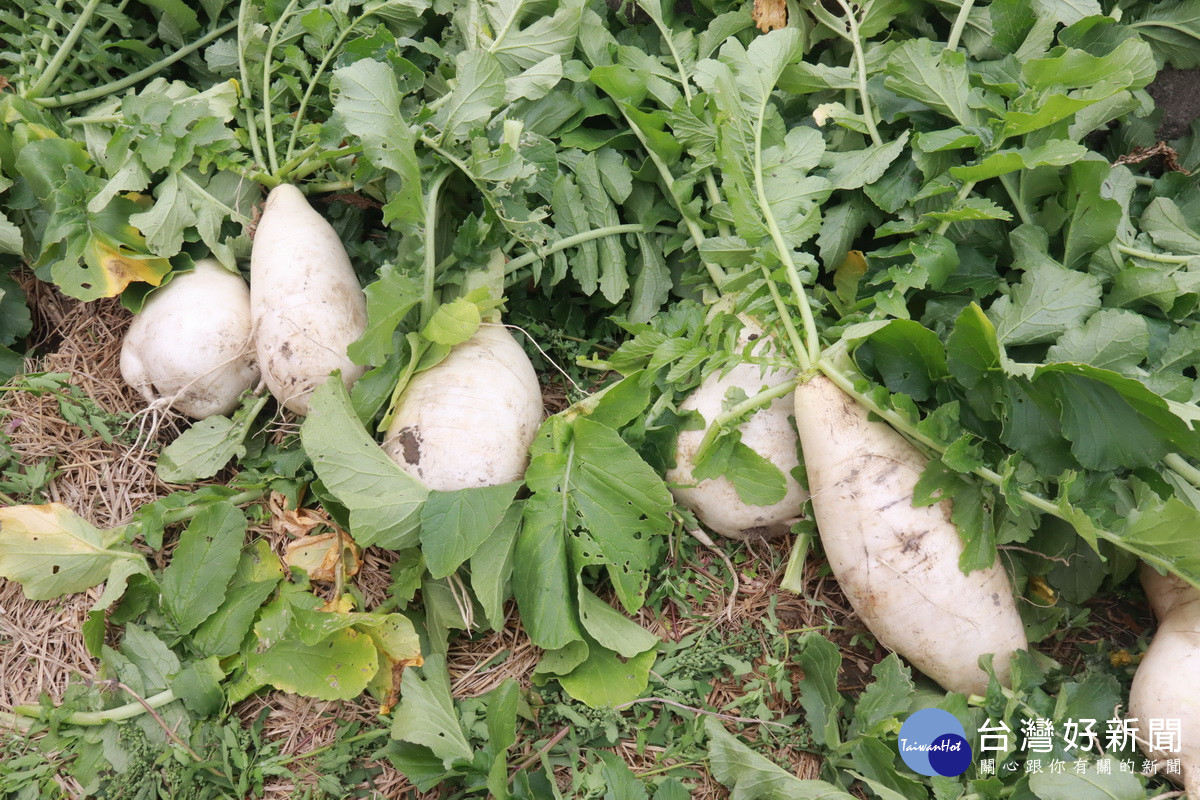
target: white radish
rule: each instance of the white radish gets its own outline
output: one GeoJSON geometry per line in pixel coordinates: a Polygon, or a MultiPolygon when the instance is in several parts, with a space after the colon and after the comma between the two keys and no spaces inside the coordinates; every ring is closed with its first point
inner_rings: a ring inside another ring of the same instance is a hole
{"type": "MultiPolygon", "coordinates": [[[[791,473],[799,465],[797,436],[789,418],[793,411],[793,396],[788,394],[755,411],[739,427],[741,442],[781,470],[786,482],[786,494],[778,502],[765,506],[749,504],[740,499],[731,480],[724,476],[696,481],[692,473],[699,448],[709,427],[721,412],[726,393],[735,386],[750,396],[795,379],[794,370],[765,368],[757,364],[743,363],[733,367],[727,374],[713,373],[679,406],[681,411],[697,411],[705,421],[705,428],[680,432],[676,443],[675,466],[666,472],[665,478],[677,502],[691,510],[706,527],[729,538],[744,539],[753,536],[769,537],[786,533],[800,517],[807,494],[791,473]]],[[[763,332],[753,323],[743,319],[744,326],[740,342],[745,345],[761,337],[763,332]]],[[[764,347],[754,347],[755,354],[763,355],[764,347]]]]}
{"type": "Polygon", "coordinates": [[[998,678],[1007,683],[1011,653],[1028,645],[1005,571],[998,563],[965,576],[958,566],[964,548],[952,519],[950,500],[923,507],[913,507],[914,488],[928,460],[888,424],[869,420],[866,410],[823,375],[817,375],[796,387],[795,414],[818,529],[831,569],[855,611],[877,639],[950,691],[981,694],[987,689],[987,674],[976,665],[981,655],[991,653],[998,678]]]}
{"type": "Polygon", "coordinates": [[[254,239],[251,261],[251,305],[259,365],[271,394],[288,409],[303,416],[308,413],[310,395],[335,370],[341,370],[341,377],[348,389],[366,369],[351,362],[346,348],[363,334],[367,322],[365,297],[341,241],[329,223],[309,205],[303,194],[295,186],[281,184],[269,193],[254,239]]]}
{"type": "Polygon", "coordinates": [[[414,376],[404,390],[383,442],[384,451],[398,464],[430,488],[443,491],[502,484],[522,479],[529,460],[529,449],[544,418],[541,390],[534,367],[520,345],[502,325],[484,323],[470,339],[456,346],[441,363],[414,376]]]}
{"type": "Polygon", "coordinates": [[[128,329],[122,345],[120,367],[123,378],[150,403],[165,402],[182,413],[197,419],[228,413],[237,407],[239,397],[259,380],[251,334],[250,292],[243,277],[226,269],[213,259],[198,260],[193,271],[177,275],[165,286],[152,293],[128,329]]]}
{"type": "Polygon", "coordinates": [[[1195,684],[1200,674],[1200,591],[1171,575],[1160,575],[1151,567],[1142,565],[1141,580],[1159,623],[1151,644],[1136,671],[1129,697],[1129,717],[1137,719],[1139,744],[1148,757],[1161,762],[1179,759],[1181,771],[1166,773],[1174,780],[1183,784],[1189,797],[1200,798],[1200,697],[1195,684]],[[1150,720],[1160,720],[1164,722],[1163,734],[1157,742],[1151,740],[1150,720]],[[1165,724],[1173,721],[1180,725],[1175,743],[1162,740],[1171,733],[1165,724]]]}

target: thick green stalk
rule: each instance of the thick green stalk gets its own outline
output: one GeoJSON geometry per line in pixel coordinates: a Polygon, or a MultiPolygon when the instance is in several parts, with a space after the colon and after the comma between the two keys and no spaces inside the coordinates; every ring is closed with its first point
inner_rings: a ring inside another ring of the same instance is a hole
{"type": "Polygon", "coordinates": [[[1009,174],[1001,175],[999,178],[1002,185],[1009,196],[1020,219],[1023,224],[1033,224],[1032,218],[1017,187],[1013,185],[1013,176],[1010,172],[1009,174]]]}
{"type": "Polygon", "coordinates": [[[504,267],[507,275],[556,253],[605,236],[643,233],[677,233],[673,228],[655,227],[632,223],[593,229],[569,236],[561,239],[543,249],[525,254],[509,261],[504,267]]]}
{"type": "MultiPolygon", "coordinates": [[[[680,83],[685,103],[690,106],[693,96],[689,78],[684,72],[682,60],[671,36],[671,31],[661,22],[661,15],[649,13],[661,35],[666,46],[671,55],[680,78],[680,83]]],[[[705,193],[711,205],[715,206],[720,200],[717,184],[710,168],[705,168],[703,174],[705,193]]],[[[717,220],[718,231],[721,236],[727,236],[729,232],[727,224],[723,221],[717,220]]]]}
{"type": "Polygon", "coordinates": [[[130,0],[121,0],[117,6],[114,13],[110,16],[96,33],[96,37],[102,40],[107,33],[115,23],[116,18],[117,19],[122,15],[130,0]]]}
{"type": "Polygon", "coordinates": [[[33,723],[27,718],[6,712],[0,711],[0,726],[14,728],[23,734],[27,734],[31,729],[33,723]]]}
{"type": "MultiPolygon", "coordinates": [[[[781,262],[789,274],[797,272],[789,244],[784,239],[765,192],[764,174],[762,164],[762,130],[768,98],[764,97],[763,102],[756,116],[754,135],[755,150],[754,171],[755,188],[761,212],[781,262]]],[[[806,291],[797,281],[793,288],[797,293],[797,302],[799,306],[804,327],[806,348],[797,351],[800,368],[807,370],[819,357],[820,351],[819,340],[815,320],[806,291]]],[[[773,285],[769,278],[768,283],[773,285]]]]}
{"type": "Polygon", "coordinates": [[[92,89],[44,99],[32,98],[43,107],[57,108],[75,104],[91,102],[130,87],[156,74],[237,27],[238,22],[231,22],[216,29],[200,39],[176,51],[169,56],[137,72],[118,80],[92,89]]]}
{"type": "Polygon", "coordinates": [[[1185,480],[1200,489],[1200,469],[1192,465],[1176,453],[1170,453],[1163,459],[1164,464],[1181,476],[1185,480]]]}
{"type": "Polygon", "coordinates": [[[88,0],[75,23],[67,36],[60,45],[57,53],[30,89],[27,98],[36,100],[38,96],[51,85],[65,62],[74,52],[75,46],[91,19],[100,0],[88,0]]]}
{"type": "MultiPolygon", "coordinates": [[[[100,712],[74,712],[61,721],[71,725],[87,727],[98,726],[111,722],[117,722],[131,719],[147,712],[147,706],[152,709],[157,709],[177,699],[174,692],[169,689],[145,699],[145,705],[137,701],[100,712]]],[[[18,705],[13,708],[14,713],[21,716],[35,718],[41,716],[42,708],[37,705],[18,705]]]]}
{"type": "Polygon", "coordinates": [[[245,39],[246,12],[250,4],[250,0],[241,0],[237,20],[237,39],[239,70],[241,82],[242,107],[246,114],[247,128],[251,147],[256,163],[260,169],[268,170],[268,165],[264,160],[258,133],[256,115],[253,105],[253,98],[249,70],[245,57],[247,46],[245,39]]]}
{"type": "MultiPolygon", "coordinates": [[[[974,188],[977,182],[975,181],[966,181],[960,189],[951,205],[951,209],[956,204],[966,199],[974,188]]],[[[952,224],[952,220],[944,220],[934,232],[938,235],[944,235],[952,224]]]]}
{"type": "Polygon", "coordinates": [[[1156,253],[1124,245],[1120,243],[1115,243],[1116,249],[1121,253],[1129,256],[1166,264],[1186,265],[1195,262],[1200,263],[1200,255],[1181,255],[1165,253],[1156,253]]]}
{"type": "Polygon", "coordinates": [[[433,179],[425,200],[424,252],[423,273],[423,288],[420,324],[422,328],[429,322],[434,312],[434,296],[436,285],[436,224],[440,190],[452,170],[444,168],[433,179]]]}
{"type": "MultiPolygon", "coordinates": [[[[199,503],[194,505],[168,511],[163,514],[163,524],[172,524],[191,519],[209,505],[205,503],[199,503]]],[[[233,505],[241,505],[251,503],[262,498],[266,493],[266,489],[250,489],[229,497],[225,500],[233,505]]]]}
{"type": "Polygon", "coordinates": [[[524,0],[520,0],[514,5],[511,13],[503,28],[499,32],[496,37],[488,48],[488,53],[495,53],[508,34],[511,30],[524,4],[524,0]]]}
{"type": "Polygon", "coordinates": [[[863,117],[873,144],[881,147],[884,143],[877,129],[873,116],[867,84],[865,57],[857,17],[852,7],[844,0],[836,0],[845,12],[848,25],[850,29],[848,38],[854,50],[861,109],[863,117]]]}
{"type": "Polygon", "coordinates": [[[63,124],[67,126],[81,126],[91,124],[110,124],[123,121],[125,115],[121,114],[112,114],[110,115],[102,115],[90,117],[75,117],[65,120],[63,124]]]}
{"type": "Polygon", "coordinates": [[[962,4],[956,18],[945,49],[953,51],[957,49],[968,20],[971,11],[974,4],[974,0],[962,0],[962,4]]]}
{"type": "MultiPolygon", "coordinates": [[[[674,193],[672,189],[674,178],[669,168],[657,153],[650,147],[641,131],[622,108],[622,114],[630,128],[635,134],[650,157],[660,175],[667,193],[674,199],[674,193]]],[[[681,216],[688,229],[690,235],[698,250],[705,238],[697,223],[686,214],[681,207],[681,216]]],[[[711,279],[718,288],[724,283],[725,277],[724,270],[718,265],[702,261],[711,279]]]]}
{"type": "Polygon", "coordinates": [[[271,29],[263,62],[262,80],[263,90],[264,136],[266,143],[270,172],[274,175],[279,176],[279,169],[271,108],[271,93],[270,82],[272,53],[277,43],[280,32],[294,11],[299,0],[291,0],[271,29]]]}
{"type": "Polygon", "coordinates": [[[352,180],[345,180],[343,181],[335,181],[316,183],[309,183],[304,185],[303,189],[308,195],[345,191],[354,188],[356,183],[352,180]]]}
{"type": "MultiPolygon", "coordinates": [[[[58,24],[57,20],[52,16],[48,18],[46,29],[43,35],[33,67],[32,74],[36,75],[41,74],[46,65],[46,54],[49,49],[51,41],[51,37],[58,24]]],[[[64,8],[66,0],[56,0],[55,9],[60,11],[64,8]]]]}
{"type": "Polygon", "coordinates": [[[762,272],[776,309],[780,316],[789,340],[796,357],[798,366],[803,370],[811,369],[813,358],[808,351],[792,320],[792,316],[787,307],[775,283],[766,267],[761,267],[762,272]]]}
{"type": "MultiPolygon", "coordinates": [[[[352,146],[324,152],[316,157],[300,161],[298,156],[293,162],[299,162],[290,168],[286,163],[281,170],[281,175],[286,177],[288,181],[294,183],[318,170],[325,164],[343,157],[357,154],[362,152],[362,146],[352,146]]],[[[315,148],[319,149],[319,145],[315,144],[308,150],[315,148]]]]}

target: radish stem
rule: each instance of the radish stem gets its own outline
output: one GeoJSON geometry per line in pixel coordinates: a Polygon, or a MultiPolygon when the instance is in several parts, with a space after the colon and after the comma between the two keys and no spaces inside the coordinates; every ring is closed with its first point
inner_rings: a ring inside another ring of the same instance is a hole
{"type": "Polygon", "coordinates": [[[72,28],[60,45],[57,53],[45,70],[29,90],[27,97],[34,99],[49,87],[53,82],[66,60],[74,51],[75,46],[89,22],[100,0],[88,0],[72,28]]]}
{"type": "Polygon", "coordinates": [[[962,35],[965,29],[970,13],[974,4],[974,0],[962,0],[962,4],[960,8],[945,48],[952,51],[957,50],[962,35]]]}
{"type": "Polygon", "coordinates": [[[878,147],[884,144],[875,124],[868,91],[865,58],[865,54],[862,47],[858,21],[853,9],[845,0],[837,0],[838,4],[842,7],[846,14],[847,23],[850,29],[848,38],[854,50],[858,84],[858,90],[863,118],[873,144],[878,147]]]}
{"type": "Polygon", "coordinates": [[[451,171],[447,168],[440,171],[433,179],[425,199],[424,261],[423,270],[423,290],[420,323],[422,328],[428,323],[434,312],[434,300],[436,269],[436,222],[440,190],[451,171]]]}
{"type": "Polygon", "coordinates": [[[647,233],[676,233],[676,230],[663,227],[651,227],[634,223],[629,223],[593,229],[565,237],[550,245],[537,251],[527,253],[511,260],[505,266],[505,272],[509,274],[556,253],[590,241],[612,235],[647,233]]]}
{"type": "MultiPolygon", "coordinates": [[[[170,703],[177,699],[174,692],[169,689],[145,699],[145,705],[137,701],[99,712],[75,712],[63,718],[62,722],[77,726],[87,727],[104,725],[109,722],[119,722],[139,716],[149,709],[157,709],[170,703]]],[[[37,705],[19,705],[13,707],[13,713],[25,717],[38,718],[43,710],[37,705]]]]}
{"type": "Polygon", "coordinates": [[[248,2],[241,2],[236,23],[238,33],[237,37],[239,72],[241,79],[240,85],[242,98],[241,105],[246,114],[247,127],[252,151],[257,165],[262,169],[269,168],[264,160],[258,134],[255,110],[252,106],[253,99],[249,71],[246,61],[245,54],[247,49],[245,24],[248,2]]]}
{"type": "Polygon", "coordinates": [[[710,447],[725,426],[755,410],[767,405],[776,399],[787,395],[794,391],[797,384],[797,380],[790,380],[776,385],[732,406],[712,420],[696,452],[703,452],[710,447]]]}
{"type": "MultiPolygon", "coordinates": [[[[33,74],[40,74],[45,67],[46,63],[46,55],[49,49],[52,35],[58,25],[58,21],[52,16],[48,16],[48,22],[40,44],[33,68],[33,74]]],[[[65,5],[65,0],[56,0],[55,9],[61,11],[65,5]]]]}
{"type": "Polygon", "coordinates": [[[271,29],[264,58],[262,75],[263,93],[262,103],[263,107],[264,131],[271,174],[279,176],[279,168],[274,137],[273,119],[271,112],[271,94],[270,85],[271,63],[272,54],[283,26],[294,11],[298,0],[291,0],[271,29]]]}
{"type": "Polygon", "coordinates": [[[200,39],[176,51],[169,56],[137,72],[118,80],[92,89],[44,99],[35,97],[29,98],[43,107],[56,108],[81,103],[91,102],[130,87],[170,66],[238,26],[239,22],[231,22],[214,30],[200,39]]]}

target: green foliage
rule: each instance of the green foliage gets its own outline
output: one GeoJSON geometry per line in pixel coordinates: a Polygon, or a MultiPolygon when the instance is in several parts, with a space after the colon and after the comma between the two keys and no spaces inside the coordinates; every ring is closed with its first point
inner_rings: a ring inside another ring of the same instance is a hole
{"type": "MultiPolygon", "coordinates": [[[[936,455],[918,487],[918,503],[952,498],[968,570],[993,563],[999,547],[1029,610],[1030,638],[1059,635],[1086,617],[1088,600],[1127,577],[1139,557],[1200,583],[1200,548],[1178,532],[1196,528],[1200,238],[1196,179],[1119,157],[1157,142],[1146,86],[1165,63],[1195,67],[1200,28],[1192,3],[1071,0],[797,2],[787,28],[759,35],[742,4],[704,0],[685,13],[653,0],[616,10],[596,2],[382,2],[49,4],[20,1],[0,14],[10,88],[0,102],[0,378],[16,376],[31,319],[9,270],[22,259],[75,298],[116,295],[135,310],[150,287],[209,251],[229,266],[247,256],[258,189],[292,181],[319,199],[367,285],[368,329],[349,354],[372,369],[349,396],[335,379],[318,391],[299,435],[271,440],[253,424],[267,399],[195,425],[159,454],[159,476],[173,482],[205,481],[233,463],[237,486],[180,491],[142,509],[128,527],[102,532],[56,505],[40,528],[6,508],[0,572],[39,599],[104,585],[83,632],[105,675],[162,702],[159,711],[187,748],[135,707],[130,723],[108,721],[131,697],[76,685],[59,709],[34,710],[48,739],[0,762],[0,789],[20,797],[54,793],[50,766],[70,770],[91,796],[249,797],[298,767],[227,710],[263,685],[328,699],[395,694],[397,677],[426,650],[424,669],[406,675],[391,722],[364,732],[350,726],[311,760],[319,795],[340,796],[362,779],[368,742],[393,736],[382,752],[420,788],[525,799],[562,796],[678,800],[701,762],[738,797],[1145,797],[1161,784],[1091,764],[1083,774],[920,779],[895,760],[896,730],[914,708],[939,703],[975,732],[982,721],[1108,717],[1130,677],[1093,647],[1076,675],[1020,657],[1011,690],[994,683],[982,699],[935,695],[893,655],[878,661],[858,695],[848,699],[841,648],[813,631],[797,641],[772,615],[744,628],[667,614],[731,589],[690,565],[661,475],[688,420],[677,403],[705,377],[740,362],[838,372],[859,401],[936,455]],[[540,372],[567,377],[567,408],[542,426],[524,484],[434,493],[388,460],[370,431],[407,379],[468,338],[497,303],[470,290],[504,272],[506,317],[530,331],[540,372]],[[351,582],[327,602],[245,530],[266,512],[236,509],[270,489],[319,505],[361,545],[400,550],[386,607],[362,611],[351,582]],[[510,601],[541,657],[528,692],[507,681],[482,698],[453,699],[444,657],[450,638],[510,624],[510,601]],[[821,780],[800,781],[768,756],[793,746],[823,755],[821,780]],[[663,754],[664,769],[638,775],[606,749],[621,743],[663,754]],[[735,314],[749,314],[777,341],[771,356],[748,354],[735,314]],[[740,694],[722,708],[707,703],[713,682],[736,677],[740,694]],[[629,617],[655,615],[673,640],[663,642],[629,617]]],[[[740,418],[727,420],[699,461],[697,478],[728,476],[745,502],[768,504],[782,495],[783,475],[739,440],[740,418]]],[[[98,407],[63,374],[28,373],[4,388],[52,395],[63,417],[89,435],[131,442],[139,427],[98,407]]],[[[45,498],[54,463],[26,463],[0,431],[0,491],[35,504],[45,498]]],[[[1175,143],[1182,164],[1195,167],[1196,136],[1175,143]]],[[[730,545],[746,580],[764,568],[730,545]]]]}

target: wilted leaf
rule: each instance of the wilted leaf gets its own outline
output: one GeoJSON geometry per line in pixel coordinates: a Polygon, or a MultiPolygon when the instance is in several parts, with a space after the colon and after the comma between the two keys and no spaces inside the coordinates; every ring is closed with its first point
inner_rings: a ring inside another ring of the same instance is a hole
{"type": "Polygon", "coordinates": [[[398,701],[404,670],[408,667],[421,667],[424,663],[421,651],[419,636],[410,621],[401,614],[388,614],[386,620],[379,625],[367,629],[379,652],[379,669],[368,688],[381,702],[380,714],[388,714],[398,701]]]}
{"type": "Polygon", "coordinates": [[[785,0],[754,0],[754,6],[752,16],[757,27],[764,33],[786,26],[788,18],[787,5],[785,0]]]}
{"type": "Polygon", "coordinates": [[[357,545],[347,533],[337,531],[314,536],[303,536],[286,544],[284,559],[288,567],[298,568],[305,572],[311,581],[328,583],[337,582],[339,569],[344,571],[344,577],[349,578],[357,574],[362,564],[362,559],[357,545]]]}
{"type": "Polygon", "coordinates": [[[271,513],[271,527],[274,532],[294,537],[303,537],[309,535],[316,528],[322,526],[334,527],[332,519],[324,509],[300,507],[293,509],[287,507],[288,501],[286,495],[280,492],[272,492],[268,501],[268,508],[271,513]]]}

